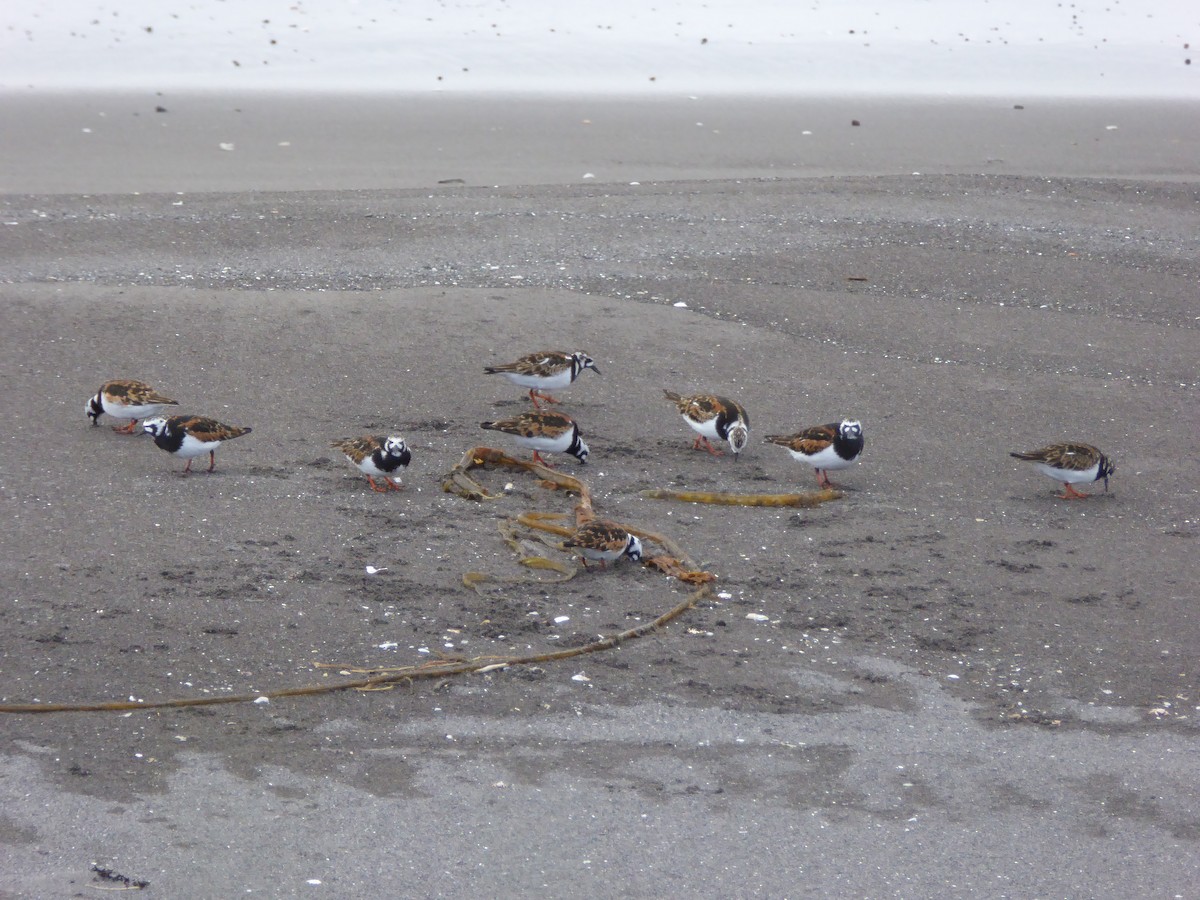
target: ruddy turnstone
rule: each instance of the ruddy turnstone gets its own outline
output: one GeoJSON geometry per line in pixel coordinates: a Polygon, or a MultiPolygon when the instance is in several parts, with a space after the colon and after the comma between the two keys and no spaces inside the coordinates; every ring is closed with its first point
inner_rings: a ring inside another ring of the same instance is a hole
{"type": "Polygon", "coordinates": [[[727,440],[736,460],[748,442],[749,419],[745,410],[738,402],[719,396],[703,394],[684,396],[668,390],[664,390],[665,397],[675,404],[684,420],[698,435],[693,444],[693,449],[705,449],[714,456],[724,454],[710,443],[710,437],[727,440]]]}
{"type": "Polygon", "coordinates": [[[1073,484],[1089,483],[1103,479],[1106,493],[1108,489],[1108,478],[1116,471],[1114,462],[1094,446],[1076,442],[1060,442],[1030,452],[1011,452],[1010,456],[1021,460],[1033,462],[1037,471],[1064,484],[1064,493],[1054,495],[1060,499],[1085,499],[1089,496],[1074,489],[1073,484]]]}
{"type": "Polygon", "coordinates": [[[236,438],[251,432],[252,428],[226,425],[213,419],[201,416],[174,416],[170,417],[152,417],[143,422],[143,433],[151,435],[158,447],[176,456],[188,459],[183,474],[189,473],[192,459],[207,452],[210,456],[210,464],[207,471],[212,472],[215,467],[215,450],[222,442],[236,438]]]}
{"type": "Polygon", "coordinates": [[[814,469],[820,486],[827,489],[834,487],[828,476],[828,471],[847,468],[858,458],[864,447],[863,429],[859,421],[844,420],[840,422],[811,427],[791,435],[767,435],[765,441],[787,448],[794,459],[811,465],[814,469]]]}
{"type": "Polygon", "coordinates": [[[113,426],[114,431],[124,434],[134,434],[138,420],[160,414],[167,406],[177,406],[179,402],[161,394],[147,384],[137,380],[119,379],[105,382],[94,397],[90,398],[85,407],[85,413],[92,421],[92,426],[97,426],[99,417],[106,413],[116,419],[130,419],[125,426],[113,426]]]}
{"type": "Polygon", "coordinates": [[[560,402],[545,391],[568,387],[586,368],[600,374],[591,357],[582,352],[542,351],[529,354],[511,363],[485,367],[485,374],[500,374],[516,385],[529,388],[529,395],[536,408],[541,409],[539,398],[550,404],[560,402]]]}
{"type": "Polygon", "coordinates": [[[533,461],[549,466],[540,456],[540,451],[568,453],[574,456],[582,463],[586,463],[590,451],[582,439],[578,425],[569,417],[564,414],[552,412],[530,412],[507,419],[481,423],[481,428],[498,431],[511,436],[520,446],[533,450],[533,461]]]}
{"type": "Polygon", "coordinates": [[[574,534],[562,543],[563,549],[574,549],[579,553],[586,569],[588,560],[599,560],[603,569],[607,560],[616,560],[625,555],[635,562],[641,561],[643,550],[641,540],[614,522],[596,519],[588,522],[579,527],[574,534]]]}
{"type": "Polygon", "coordinates": [[[391,475],[401,467],[407,467],[411,460],[411,452],[400,435],[382,436],[364,435],[359,437],[335,441],[330,446],[341,451],[350,462],[365,474],[372,490],[379,492],[402,489],[398,474],[394,479],[391,475]],[[385,486],[378,486],[373,476],[381,476],[385,486]]]}

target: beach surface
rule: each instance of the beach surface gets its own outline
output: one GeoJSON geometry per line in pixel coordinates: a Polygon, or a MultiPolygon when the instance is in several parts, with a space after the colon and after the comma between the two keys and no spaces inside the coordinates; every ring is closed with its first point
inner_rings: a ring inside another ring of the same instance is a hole
{"type": "Polygon", "coordinates": [[[0,139],[1,398],[0,704],[76,704],[247,696],[261,701],[188,708],[0,715],[0,897],[68,897],[141,879],[159,896],[971,896],[1188,896],[1200,880],[1197,498],[1197,129],[1196,104],[1004,99],[367,97],[35,93],[0,97],[8,127],[0,139]],[[588,484],[598,514],[668,538],[715,579],[689,610],[658,631],[590,655],[360,691],[265,699],[276,690],[347,683],[361,670],[550,653],[643,625],[687,599],[693,588],[628,560],[563,581],[519,565],[505,529],[529,552],[571,563],[514,518],[527,511],[572,514],[575,498],[513,469],[477,474],[497,499],[474,501],[443,490],[443,477],[477,444],[513,451],[478,425],[529,408],[524,392],[482,369],[545,347],[586,350],[599,366],[558,395],[591,446],[590,460],[550,459],[588,484]],[[217,451],[215,473],[181,476],[183,463],[141,438],[90,427],[82,406],[107,378],[144,379],[195,412],[254,430],[217,451]],[[763,494],[815,490],[814,473],[762,438],[843,417],[862,420],[867,445],[859,464],[834,475],[844,496],[811,509],[701,505],[646,498],[653,488],[763,494]],[[739,459],[701,454],[662,390],[730,395],[750,412],[751,444],[739,459]],[[1008,455],[1068,438],[1095,444],[1117,461],[1110,489],[1087,484],[1088,501],[1055,500],[1059,485],[1008,455]],[[403,491],[377,495],[328,443],[341,437],[402,432],[414,453],[403,491]]]}

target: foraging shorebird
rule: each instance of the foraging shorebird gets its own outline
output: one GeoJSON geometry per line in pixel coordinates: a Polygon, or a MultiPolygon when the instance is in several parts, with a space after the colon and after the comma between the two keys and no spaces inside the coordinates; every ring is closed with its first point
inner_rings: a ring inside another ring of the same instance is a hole
{"type": "Polygon", "coordinates": [[[665,397],[675,404],[683,419],[698,435],[693,443],[693,449],[704,449],[715,456],[724,454],[711,444],[709,439],[721,439],[727,441],[736,459],[747,443],[750,423],[745,409],[737,402],[720,396],[704,394],[686,396],[664,389],[665,397]]]}
{"type": "Polygon", "coordinates": [[[603,569],[609,560],[615,560],[625,556],[635,562],[641,561],[643,550],[641,540],[615,523],[597,519],[588,522],[578,528],[571,537],[563,541],[562,546],[566,549],[575,549],[580,555],[586,569],[588,560],[599,561],[603,569]]]}
{"type": "Polygon", "coordinates": [[[143,382],[129,379],[119,379],[105,382],[94,397],[89,399],[85,407],[85,413],[92,420],[91,425],[96,426],[101,415],[107,414],[116,419],[129,419],[125,426],[113,426],[114,431],[124,434],[131,434],[135,432],[138,420],[158,415],[169,406],[177,406],[178,402],[162,394],[143,382]]]}
{"type": "Polygon", "coordinates": [[[502,420],[481,423],[480,428],[501,432],[509,436],[519,445],[532,450],[534,462],[549,466],[540,456],[540,451],[566,453],[576,457],[581,463],[586,463],[590,451],[582,439],[578,425],[569,417],[561,413],[547,412],[533,412],[502,420]]]}
{"type": "Polygon", "coordinates": [[[1061,442],[1028,452],[1011,452],[1010,456],[1025,461],[1033,462],[1039,472],[1063,484],[1064,493],[1054,495],[1060,500],[1085,499],[1090,495],[1077,491],[1072,485],[1094,482],[1102,479],[1107,493],[1109,476],[1115,472],[1115,463],[1096,447],[1078,442],[1061,442]]]}

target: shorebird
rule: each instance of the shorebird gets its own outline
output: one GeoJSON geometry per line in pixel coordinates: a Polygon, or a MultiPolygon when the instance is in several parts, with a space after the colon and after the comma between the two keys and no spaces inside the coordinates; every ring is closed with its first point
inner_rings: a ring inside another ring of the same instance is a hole
{"type": "Polygon", "coordinates": [[[175,416],[171,417],[153,417],[143,422],[143,433],[151,435],[158,447],[178,457],[188,459],[183,474],[189,474],[192,460],[208,452],[211,463],[206,471],[211,472],[215,469],[215,450],[224,442],[251,432],[253,428],[226,425],[208,417],[196,416],[175,416]]]}
{"type": "Polygon", "coordinates": [[[564,548],[578,551],[586,569],[588,560],[599,561],[603,569],[606,565],[606,561],[626,556],[635,562],[641,561],[643,550],[640,539],[631,534],[619,525],[610,521],[596,519],[588,522],[576,529],[573,535],[561,543],[564,548]]]}
{"type": "Polygon", "coordinates": [[[372,490],[379,492],[403,489],[398,475],[392,476],[399,468],[408,466],[411,460],[411,452],[400,435],[382,436],[365,435],[358,437],[334,441],[329,446],[342,452],[349,462],[365,475],[372,490]],[[375,475],[381,477],[385,483],[381,488],[374,479],[375,475]]]}
{"type": "Polygon", "coordinates": [[[1060,442],[1030,452],[1011,452],[1010,456],[1025,461],[1033,462],[1039,472],[1063,484],[1064,493],[1055,495],[1059,500],[1085,499],[1089,496],[1074,489],[1073,484],[1089,483],[1103,479],[1106,493],[1108,489],[1108,479],[1115,471],[1115,463],[1096,447],[1078,442],[1060,442]]]}
{"type": "Polygon", "coordinates": [[[179,402],[167,397],[141,381],[126,379],[118,379],[104,383],[95,396],[89,399],[85,407],[85,413],[92,421],[92,426],[97,426],[100,416],[106,413],[116,419],[129,419],[125,426],[113,426],[114,431],[124,434],[132,434],[136,430],[137,420],[158,415],[169,406],[177,406],[179,402]]]}
{"type": "Polygon", "coordinates": [[[541,409],[539,399],[549,403],[559,403],[557,399],[545,392],[549,390],[567,388],[586,368],[601,374],[591,357],[580,351],[569,353],[561,351],[541,351],[526,355],[511,363],[485,367],[485,374],[500,374],[516,385],[529,388],[529,395],[536,408],[541,409]]]}
{"type": "Polygon", "coordinates": [[[665,389],[664,394],[668,400],[674,403],[684,420],[698,435],[693,444],[693,449],[704,449],[715,456],[724,454],[710,443],[710,439],[722,439],[727,441],[736,459],[748,442],[749,417],[744,408],[737,402],[720,396],[704,394],[685,396],[665,389]]]}
{"type": "Polygon", "coordinates": [[[586,463],[590,451],[582,439],[578,425],[568,415],[552,412],[530,412],[507,419],[481,423],[481,428],[500,432],[509,435],[518,445],[532,450],[534,461],[544,465],[550,465],[540,457],[540,451],[566,453],[574,456],[582,463],[586,463]]]}
{"type": "Polygon", "coordinates": [[[814,468],[820,487],[830,489],[834,487],[828,476],[829,471],[847,468],[857,460],[865,445],[861,423],[854,420],[842,420],[841,422],[809,427],[791,435],[769,435],[764,438],[767,442],[785,447],[795,460],[806,463],[814,468]]]}

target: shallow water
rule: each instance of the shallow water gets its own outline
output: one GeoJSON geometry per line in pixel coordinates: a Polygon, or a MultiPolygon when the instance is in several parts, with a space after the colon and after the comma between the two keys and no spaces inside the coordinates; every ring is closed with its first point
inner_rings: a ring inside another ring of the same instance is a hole
{"type": "Polygon", "coordinates": [[[179,88],[383,91],[499,91],[652,93],[910,93],[1200,97],[1189,45],[1200,23],[1191,5],[1178,0],[1094,7],[1026,0],[998,4],[977,0],[904,0],[846,5],[813,0],[809,3],[660,0],[651,6],[627,0],[588,5],[418,0],[402,4],[382,0],[309,5],[277,0],[176,4],[145,0],[101,4],[91,0],[63,0],[52,5],[30,0],[9,0],[0,37],[0,88],[179,88]]]}

